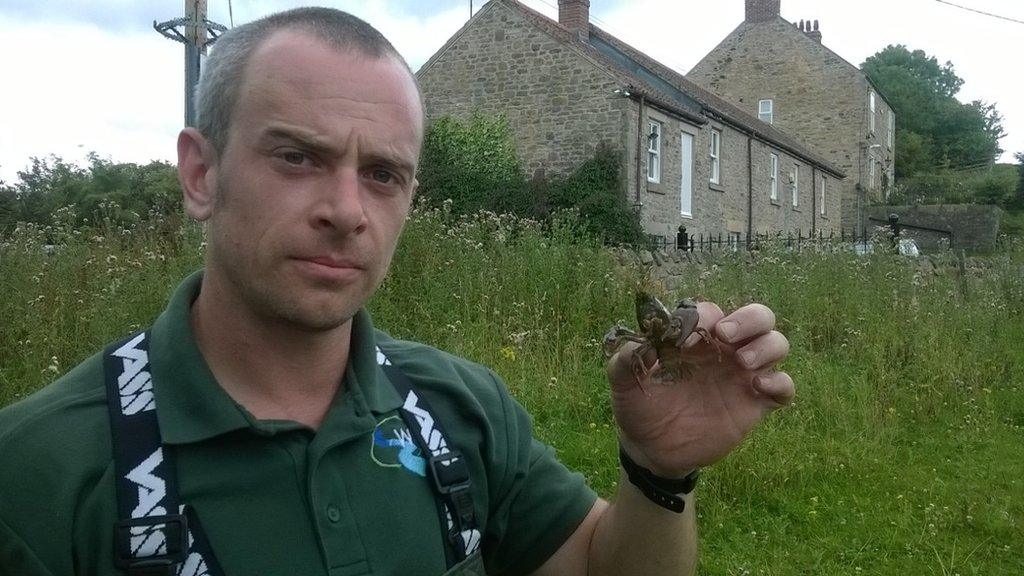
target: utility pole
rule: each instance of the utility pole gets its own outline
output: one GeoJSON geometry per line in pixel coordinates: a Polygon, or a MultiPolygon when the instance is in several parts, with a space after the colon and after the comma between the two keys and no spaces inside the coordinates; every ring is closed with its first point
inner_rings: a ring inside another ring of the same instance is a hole
{"type": "Polygon", "coordinates": [[[154,29],[166,37],[185,44],[185,126],[195,126],[195,105],[194,100],[195,88],[198,83],[202,58],[206,53],[206,48],[228,29],[222,25],[207,20],[207,0],[185,0],[185,17],[158,23],[154,21],[154,29]]]}

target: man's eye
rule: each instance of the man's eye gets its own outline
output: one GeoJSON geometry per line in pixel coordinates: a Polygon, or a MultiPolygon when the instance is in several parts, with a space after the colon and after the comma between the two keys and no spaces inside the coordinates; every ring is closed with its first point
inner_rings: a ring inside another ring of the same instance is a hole
{"type": "Polygon", "coordinates": [[[281,154],[281,158],[286,162],[293,165],[302,165],[305,161],[307,159],[306,155],[300,152],[290,151],[281,154]]]}
{"type": "Polygon", "coordinates": [[[382,169],[374,169],[371,173],[371,177],[377,182],[386,184],[391,183],[395,180],[394,176],[390,171],[382,169]]]}

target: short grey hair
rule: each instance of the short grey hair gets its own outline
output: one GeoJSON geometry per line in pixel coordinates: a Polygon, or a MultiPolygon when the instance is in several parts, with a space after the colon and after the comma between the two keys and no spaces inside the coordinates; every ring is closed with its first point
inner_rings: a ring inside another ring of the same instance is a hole
{"type": "Polygon", "coordinates": [[[227,144],[232,114],[237,104],[247,64],[258,46],[271,35],[282,30],[296,30],[309,33],[339,51],[355,49],[372,58],[394,57],[408,71],[419,92],[417,79],[404,59],[384,36],[370,24],[350,14],[336,9],[316,7],[303,7],[273,14],[232,29],[218,38],[204,64],[194,97],[196,105],[196,127],[212,144],[218,155],[222,154],[227,144]]]}

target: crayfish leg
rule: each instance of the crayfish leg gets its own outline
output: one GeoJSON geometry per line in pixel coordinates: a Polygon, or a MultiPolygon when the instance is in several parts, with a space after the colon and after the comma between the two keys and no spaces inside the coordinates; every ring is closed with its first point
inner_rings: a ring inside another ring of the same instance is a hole
{"type": "Polygon", "coordinates": [[[649,344],[645,343],[633,351],[631,359],[631,368],[637,385],[647,398],[651,398],[650,394],[644,386],[643,382],[658,370],[660,362],[656,360],[652,367],[647,367],[643,358],[644,354],[652,348],[649,344]]]}

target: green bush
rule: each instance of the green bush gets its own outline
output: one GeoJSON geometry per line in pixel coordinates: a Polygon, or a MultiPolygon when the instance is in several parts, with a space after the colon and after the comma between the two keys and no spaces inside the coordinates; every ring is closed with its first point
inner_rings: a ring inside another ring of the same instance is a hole
{"type": "Polygon", "coordinates": [[[620,176],[621,157],[618,151],[603,145],[594,156],[568,175],[528,180],[516,154],[512,130],[504,116],[491,117],[475,114],[465,121],[446,115],[436,120],[426,133],[419,172],[420,194],[427,206],[439,208],[448,203],[446,210],[455,216],[473,214],[481,210],[551,223],[560,211],[573,210],[582,218],[582,230],[590,236],[611,243],[637,244],[643,237],[637,214],[626,202],[620,176]]]}
{"type": "Polygon", "coordinates": [[[475,114],[466,121],[447,116],[436,119],[426,133],[421,156],[418,178],[420,185],[419,193],[429,206],[438,207],[447,200],[451,200],[451,210],[455,215],[469,214],[482,210],[530,215],[533,207],[526,179],[515,152],[512,130],[504,117],[489,118],[481,114],[475,114]]]}
{"type": "Polygon", "coordinates": [[[553,208],[576,210],[582,218],[585,229],[592,235],[609,243],[638,245],[644,237],[636,212],[628,204],[624,195],[620,176],[621,155],[610,146],[601,146],[593,158],[583,163],[578,169],[568,176],[553,182],[550,188],[550,203],[553,208]]]}

